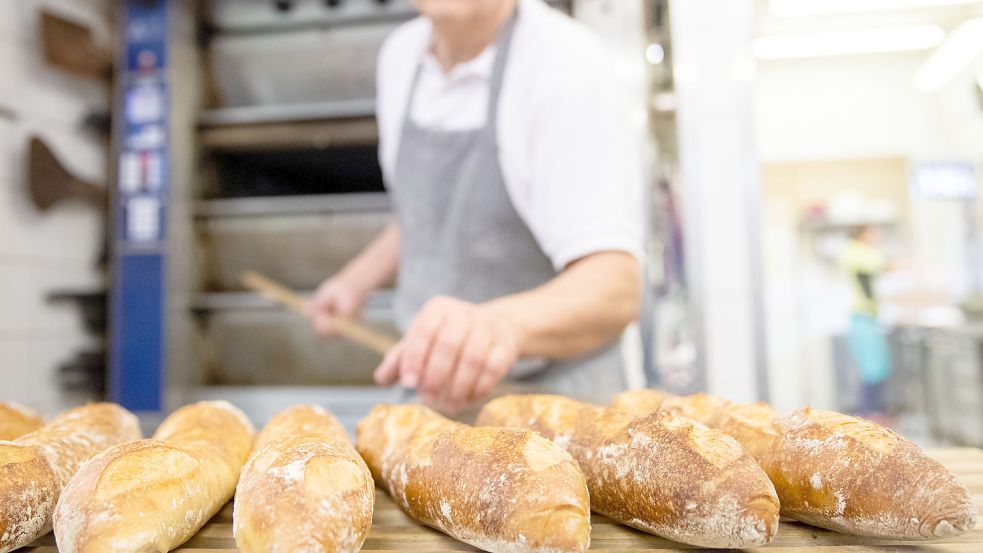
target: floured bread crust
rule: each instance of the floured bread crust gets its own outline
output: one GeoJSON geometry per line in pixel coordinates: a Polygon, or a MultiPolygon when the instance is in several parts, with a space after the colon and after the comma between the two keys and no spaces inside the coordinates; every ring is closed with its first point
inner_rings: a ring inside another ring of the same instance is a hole
{"type": "Polygon", "coordinates": [[[719,421],[725,410],[730,403],[722,398],[703,393],[690,394],[692,395],[670,397],[663,402],[660,408],[663,410],[672,411],[711,427],[719,426],[719,421]]]}
{"type": "Polygon", "coordinates": [[[426,407],[415,405],[378,405],[358,424],[356,444],[376,480],[411,517],[476,547],[492,552],[581,552],[589,547],[589,499],[584,477],[577,464],[561,447],[528,430],[468,426],[445,419],[426,407]]]}
{"type": "Polygon", "coordinates": [[[106,450],[86,463],[70,481],[57,505],[54,520],[55,536],[61,553],[168,551],[190,538],[231,498],[242,466],[251,449],[254,429],[242,413],[226,402],[200,402],[179,409],[165,419],[152,439],[128,442],[106,450]]]}
{"type": "Polygon", "coordinates": [[[66,411],[38,430],[25,435],[12,442],[0,442],[0,552],[7,552],[27,544],[50,531],[52,526],[52,515],[59,497],[69,480],[86,460],[113,445],[140,438],[140,430],[136,417],[118,405],[106,403],[98,403],[66,411]]]}
{"type": "Polygon", "coordinates": [[[635,417],[642,417],[661,409],[662,403],[668,399],[676,397],[661,391],[649,388],[642,388],[619,393],[613,397],[611,402],[610,407],[626,412],[635,417]]]}
{"type": "Polygon", "coordinates": [[[780,500],[782,515],[817,526],[849,534],[886,539],[929,539],[956,536],[974,527],[977,513],[967,489],[942,465],[926,456],[920,448],[885,427],[867,420],[838,413],[807,408],[782,415],[764,403],[734,404],[721,399],[708,400],[700,395],[673,398],[656,391],[641,390],[616,397],[614,403],[636,415],[655,405],[657,409],[688,409],[739,441],[759,463],[774,484],[780,500]]]}
{"type": "Polygon", "coordinates": [[[15,403],[0,403],[0,441],[9,440],[13,440],[42,427],[44,423],[43,418],[38,413],[33,410],[15,403]]]}
{"type": "Polygon", "coordinates": [[[866,420],[837,413],[806,408],[777,418],[775,424],[779,432],[778,447],[763,457],[763,465],[780,491],[784,513],[806,523],[850,534],[881,538],[921,539],[950,537],[967,531],[975,526],[976,509],[968,490],[942,465],[926,456],[917,446],[886,428],[866,420]]]}
{"type": "Polygon", "coordinates": [[[780,430],[777,425],[777,413],[765,403],[760,402],[751,404],[728,404],[720,417],[718,428],[741,443],[745,450],[760,463],[779,447],[778,439],[780,434],[780,430]]]}
{"type": "Polygon", "coordinates": [[[285,438],[304,436],[317,436],[326,440],[352,442],[340,421],[323,407],[316,405],[297,405],[286,409],[273,416],[267,423],[257,438],[254,449],[258,451],[271,442],[285,438]]]}
{"type": "Polygon", "coordinates": [[[676,396],[654,389],[636,389],[618,394],[613,398],[610,407],[624,411],[636,417],[645,416],[657,410],[673,412],[711,427],[717,427],[726,410],[732,404],[723,398],[703,393],[698,393],[685,396],[676,396]]]}
{"type": "Polygon", "coordinates": [[[586,476],[593,510],[636,528],[684,543],[709,547],[752,547],[767,544],[777,532],[779,513],[778,500],[772,484],[755,462],[736,441],[720,432],[671,412],[657,412],[638,419],[618,409],[605,409],[550,394],[500,397],[487,404],[479,415],[478,424],[529,428],[560,444],[577,460],[586,476]]]}
{"type": "Polygon", "coordinates": [[[343,427],[334,416],[319,406],[297,406],[277,414],[266,426],[257,440],[257,447],[244,469],[236,491],[233,518],[233,530],[239,549],[244,552],[287,553],[354,552],[360,550],[371,525],[374,502],[374,483],[368,468],[350,443],[343,427]]]}

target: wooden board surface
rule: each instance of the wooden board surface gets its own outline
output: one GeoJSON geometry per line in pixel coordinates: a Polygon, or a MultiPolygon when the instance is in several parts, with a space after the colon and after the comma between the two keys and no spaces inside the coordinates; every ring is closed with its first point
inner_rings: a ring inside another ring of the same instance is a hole
{"type": "MultiPolygon", "coordinates": [[[[974,530],[954,538],[924,542],[876,540],[848,536],[783,519],[776,537],[766,548],[770,553],[857,553],[874,552],[923,553],[983,553],[983,526],[979,522],[974,530]]],[[[418,524],[405,516],[382,490],[378,490],[372,528],[363,548],[364,552],[409,550],[424,551],[478,551],[441,533],[418,524]]],[[[619,525],[600,515],[592,515],[591,550],[665,552],[699,549],[679,544],[619,525]]],[[[963,448],[930,450],[929,454],[951,469],[972,492],[979,512],[983,513],[983,450],[963,448]]],[[[187,553],[203,553],[236,550],[236,545],[231,533],[232,505],[228,505],[194,537],[176,551],[187,553]]],[[[22,552],[55,553],[54,539],[50,534],[22,552]]]]}

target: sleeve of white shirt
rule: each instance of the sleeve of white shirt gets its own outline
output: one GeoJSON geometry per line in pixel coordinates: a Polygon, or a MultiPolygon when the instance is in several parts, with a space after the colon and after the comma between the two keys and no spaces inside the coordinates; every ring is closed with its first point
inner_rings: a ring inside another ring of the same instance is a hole
{"type": "Polygon", "coordinates": [[[430,31],[430,25],[424,18],[418,17],[401,25],[390,34],[382,45],[378,58],[376,72],[376,117],[379,129],[379,159],[385,185],[391,188],[393,181],[400,137],[409,91],[421,52],[425,49],[430,31]]]}
{"type": "Polygon", "coordinates": [[[593,43],[585,44],[585,53],[570,52],[551,67],[548,90],[536,95],[538,104],[532,128],[529,183],[524,204],[525,220],[556,269],[561,270],[573,261],[593,253],[608,251],[624,251],[644,262],[642,132],[631,125],[627,88],[616,77],[611,69],[615,60],[606,56],[602,46],[593,43]]]}

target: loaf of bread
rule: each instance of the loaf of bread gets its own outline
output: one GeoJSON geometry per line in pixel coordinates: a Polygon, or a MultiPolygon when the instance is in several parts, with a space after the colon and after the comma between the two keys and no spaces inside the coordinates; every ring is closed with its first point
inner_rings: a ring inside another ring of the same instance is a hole
{"type": "Polygon", "coordinates": [[[615,396],[612,401],[611,406],[629,413],[635,416],[644,416],[657,410],[671,411],[712,427],[718,426],[720,418],[729,402],[721,398],[703,393],[698,393],[685,396],[675,396],[653,389],[638,389],[622,393],[615,396]]]}
{"type": "Polygon", "coordinates": [[[635,417],[643,417],[656,411],[661,410],[662,403],[668,399],[678,397],[655,389],[646,388],[631,390],[617,394],[611,400],[610,407],[626,412],[635,417]]]}
{"type": "Polygon", "coordinates": [[[98,403],[70,410],[53,419],[50,423],[13,441],[0,442],[0,552],[4,553],[28,544],[51,530],[53,512],[60,495],[71,477],[87,459],[108,448],[122,442],[140,439],[139,423],[134,415],[114,404],[98,403]]]}
{"type": "MultiPolygon", "coordinates": [[[[713,418],[719,429],[737,439],[760,464],[774,484],[780,500],[782,514],[809,524],[850,534],[885,539],[925,539],[955,536],[975,526],[976,509],[968,490],[942,465],[926,456],[917,446],[888,429],[870,421],[838,413],[807,408],[783,415],[764,404],[733,404],[723,400],[707,401],[701,398],[691,400],[687,397],[662,401],[661,408],[677,408],[682,403],[701,416],[713,418]],[[700,405],[713,407],[701,411],[700,405]]],[[[629,409],[654,401],[655,394],[633,393],[615,400],[622,409],[629,409]]]]}
{"type": "Polygon", "coordinates": [[[0,403],[0,441],[5,441],[12,440],[38,429],[44,424],[42,417],[36,412],[26,407],[13,403],[0,403]]]}
{"type": "Polygon", "coordinates": [[[502,396],[486,404],[478,418],[477,424],[528,428],[536,431],[565,448],[581,466],[588,484],[592,509],[624,524],[680,542],[708,547],[740,548],[764,545],[774,537],[778,526],[779,504],[772,484],[756,463],[735,440],[719,431],[670,412],[656,412],[639,419],[619,410],[602,408],[553,395],[502,396]]]}
{"type": "Polygon", "coordinates": [[[589,498],[583,474],[569,454],[556,444],[528,430],[469,426],[446,419],[425,407],[417,405],[379,405],[358,424],[356,444],[376,480],[408,515],[461,541],[490,552],[581,552],[588,548],[590,540],[589,498]]]}
{"type": "Polygon", "coordinates": [[[733,437],[743,445],[746,451],[763,466],[781,446],[778,439],[780,434],[777,424],[779,414],[768,405],[762,402],[749,404],[727,403],[723,409],[718,419],[718,428],[722,431],[733,437]]]}
{"type": "Polygon", "coordinates": [[[245,553],[284,553],[359,552],[371,526],[374,502],[374,483],[367,467],[350,442],[344,428],[334,416],[319,406],[295,406],[274,416],[259,435],[256,448],[244,468],[234,496],[233,531],[239,550],[245,553]]]}
{"type": "Polygon", "coordinates": [[[781,493],[783,510],[789,516],[810,524],[850,534],[879,538],[925,539],[955,536],[974,527],[976,511],[974,503],[966,488],[944,467],[924,454],[917,446],[886,428],[866,420],[837,413],[807,408],[776,418],[778,446],[764,447],[759,460],[781,493]]]}
{"type": "Polygon", "coordinates": [[[254,429],[243,413],[227,402],[212,401],[193,404],[177,410],[164,420],[152,439],[129,442],[109,449],[89,460],[70,481],[57,505],[54,520],[56,542],[61,553],[94,553],[163,552],[171,550],[188,539],[232,497],[240,470],[252,447],[254,429]]]}

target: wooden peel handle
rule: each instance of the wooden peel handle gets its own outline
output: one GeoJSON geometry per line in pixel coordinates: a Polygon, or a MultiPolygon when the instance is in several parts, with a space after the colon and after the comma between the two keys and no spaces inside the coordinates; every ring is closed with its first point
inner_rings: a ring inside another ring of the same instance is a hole
{"type": "MultiPolygon", "coordinates": [[[[244,271],[241,276],[241,280],[246,287],[260,294],[264,297],[274,302],[286,306],[298,314],[306,315],[308,303],[306,299],[292,290],[254,271],[244,271]]],[[[338,334],[362,346],[384,355],[397,343],[395,339],[359,323],[341,317],[330,317],[330,322],[338,334]]]]}

